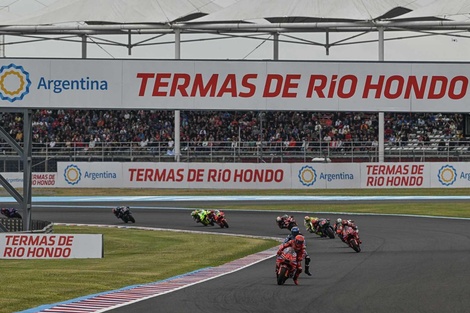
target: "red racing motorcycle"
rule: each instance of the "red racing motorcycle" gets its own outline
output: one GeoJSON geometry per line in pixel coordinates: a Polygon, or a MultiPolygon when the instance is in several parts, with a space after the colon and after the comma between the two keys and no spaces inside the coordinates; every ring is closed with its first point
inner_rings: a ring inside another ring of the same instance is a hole
{"type": "Polygon", "coordinates": [[[298,226],[296,221],[293,216],[283,215],[285,216],[279,216],[276,218],[276,222],[279,228],[283,229],[287,228],[290,231],[294,226],[298,226]]]}
{"type": "Polygon", "coordinates": [[[285,248],[280,256],[277,256],[276,263],[276,267],[277,285],[283,285],[286,281],[286,280],[293,277],[296,271],[297,263],[297,254],[292,247],[285,248]]]}
{"type": "Polygon", "coordinates": [[[351,247],[354,251],[358,252],[362,251],[360,245],[362,242],[359,237],[358,231],[357,227],[355,230],[353,227],[345,226],[342,235],[342,240],[351,247]]]}
{"type": "Polygon", "coordinates": [[[222,228],[227,227],[225,228],[229,228],[229,227],[228,223],[225,217],[225,213],[222,211],[215,211],[213,215],[215,216],[213,217],[215,222],[216,223],[222,228]]]}

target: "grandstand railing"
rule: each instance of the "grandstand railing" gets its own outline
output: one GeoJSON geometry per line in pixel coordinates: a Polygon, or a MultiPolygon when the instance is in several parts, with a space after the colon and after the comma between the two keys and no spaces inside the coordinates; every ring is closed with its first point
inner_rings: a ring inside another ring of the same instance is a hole
{"type": "MultiPolygon", "coordinates": [[[[293,142],[289,144],[282,142],[264,142],[223,141],[219,142],[181,142],[181,153],[180,162],[243,162],[266,163],[319,162],[378,162],[379,154],[377,143],[352,141],[344,142],[340,144],[336,142],[314,141],[293,142]]],[[[56,172],[58,161],[71,162],[175,162],[174,148],[167,142],[153,142],[145,144],[140,142],[95,142],[91,144],[87,142],[75,142],[71,143],[54,143],[56,145],[33,143],[32,151],[34,172],[56,172]]],[[[431,162],[470,161],[470,141],[451,141],[438,138],[434,138],[428,141],[415,141],[395,143],[386,142],[384,149],[384,162],[431,162]]],[[[17,158],[17,154],[7,143],[0,143],[0,172],[13,172],[22,171],[21,159],[17,158]]]]}

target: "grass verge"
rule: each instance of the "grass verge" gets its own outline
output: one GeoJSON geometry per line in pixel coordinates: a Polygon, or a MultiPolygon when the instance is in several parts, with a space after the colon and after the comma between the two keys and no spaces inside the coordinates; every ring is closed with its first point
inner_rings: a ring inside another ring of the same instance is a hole
{"type": "Polygon", "coordinates": [[[121,288],[126,286],[154,282],[205,267],[217,266],[248,255],[279,245],[278,241],[228,236],[189,234],[159,231],[91,227],[61,226],[54,226],[54,233],[85,233],[90,234],[99,233],[104,235],[104,258],[100,259],[38,260],[0,260],[0,271],[2,294],[0,301],[0,313],[9,313],[27,309],[50,303],[60,302],[87,295],[121,288]]]}

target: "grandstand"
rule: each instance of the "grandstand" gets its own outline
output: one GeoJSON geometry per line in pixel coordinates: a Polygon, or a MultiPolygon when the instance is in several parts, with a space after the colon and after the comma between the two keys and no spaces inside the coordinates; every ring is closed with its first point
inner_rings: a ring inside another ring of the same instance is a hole
{"type": "MultiPolygon", "coordinates": [[[[376,113],[342,112],[305,112],[283,111],[258,112],[252,111],[181,111],[181,162],[262,162],[266,163],[307,162],[322,160],[334,162],[378,162],[378,122],[376,113]]],[[[115,110],[33,110],[33,172],[56,171],[58,161],[133,161],[174,162],[174,111],[115,110]]],[[[469,161],[469,156],[470,137],[465,135],[465,114],[417,113],[386,113],[385,118],[384,140],[385,142],[385,162],[458,161],[469,161]]],[[[4,114],[1,119],[5,130],[22,145],[23,133],[22,114],[4,114]]],[[[8,155],[16,154],[9,145],[0,140],[0,152],[6,157],[1,160],[2,172],[12,172],[21,170],[21,161],[8,159],[8,155]]]]}

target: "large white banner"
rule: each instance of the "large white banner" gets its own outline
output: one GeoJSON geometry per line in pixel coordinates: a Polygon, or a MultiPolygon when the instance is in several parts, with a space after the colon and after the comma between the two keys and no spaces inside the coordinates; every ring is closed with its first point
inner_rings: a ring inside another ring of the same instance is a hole
{"type": "Polygon", "coordinates": [[[470,188],[470,164],[462,162],[440,163],[317,163],[201,163],[148,163],[129,162],[125,163],[107,162],[59,162],[56,187],[85,188],[171,188],[242,189],[321,189],[388,188],[452,188],[461,187],[470,188]]]}
{"type": "Polygon", "coordinates": [[[59,259],[82,258],[103,258],[103,234],[52,234],[0,233],[0,259],[59,259]]]}
{"type": "Polygon", "coordinates": [[[159,109],[204,110],[260,110],[355,111],[416,112],[467,112],[470,98],[469,81],[470,64],[456,63],[341,62],[269,61],[173,60],[16,59],[2,58],[0,64],[0,107],[19,108],[159,109]]]}

